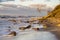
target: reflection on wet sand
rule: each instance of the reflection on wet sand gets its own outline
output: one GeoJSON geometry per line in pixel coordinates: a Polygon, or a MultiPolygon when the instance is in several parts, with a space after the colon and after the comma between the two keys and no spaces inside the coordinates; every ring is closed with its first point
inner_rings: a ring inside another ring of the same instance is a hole
{"type": "Polygon", "coordinates": [[[57,31],[50,32],[52,33],[56,36],[58,40],[60,40],[60,31],[59,30],[57,31]]]}

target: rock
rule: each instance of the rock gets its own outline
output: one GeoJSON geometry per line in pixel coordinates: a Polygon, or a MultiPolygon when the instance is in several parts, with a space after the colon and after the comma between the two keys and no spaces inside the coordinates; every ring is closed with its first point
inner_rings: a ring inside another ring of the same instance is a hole
{"type": "Polygon", "coordinates": [[[31,25],[29,25],[25,28],[27,29],[31,28],[31,25]]]}
{"type": "Polygon", "coordinates": [[[31,25],[26,26],[28,27],[21,27],[18,29],[22,30],[29,29],[31,28],[31,25]]]}
{"type": "Polygon", "coordinates": [[[15,36],[18,34],[14,31],[12,31],[12,32],[7,35],[15,36]]]}
{"type": "Polygon", "coordinates": [[[25,28],[27,27],[21,27],[18,29],[23,30],[27,29],[25,28]]]}
{"type": "Polygon", "coordinates": [[[32,30],[39,31],[39,28],[31,28],[34,29],[32,30]]]}

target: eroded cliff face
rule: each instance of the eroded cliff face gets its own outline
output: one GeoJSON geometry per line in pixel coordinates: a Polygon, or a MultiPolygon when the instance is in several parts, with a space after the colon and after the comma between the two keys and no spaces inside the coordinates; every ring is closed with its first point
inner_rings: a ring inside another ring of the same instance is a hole
{"type": "Polygon", "coordinates": [[[52,17],[60,18],[60,5],[57,5],[54,10],[50,12],[49,16],[52,17]]]}
{"type": "Polygon", "coordinates": [[[40,22],[44,24],[46,24],[47,27],[60,27],[60,5],[57,5],[54,9],[54,10],[47,14],[49,15],[42,17],[42,19],[40,19],[40,22]]]}
{"type": "Polygon", "coordinates": [[[54,9],[54,10],[48,13],[48,15],[43,17],[42,19],[44,19],[52,17],[56,18],[60,18],[60,5],[57,5],[54,9]]]}

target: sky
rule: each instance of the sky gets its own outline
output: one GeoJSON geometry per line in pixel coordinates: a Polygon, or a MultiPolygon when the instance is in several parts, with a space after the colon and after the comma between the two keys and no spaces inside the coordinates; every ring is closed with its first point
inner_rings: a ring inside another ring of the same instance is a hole
{"type": "MultiPolygon", "coordinates": [[[[59,0],[49,0],[51,1],[47,0],[49,1],[45,0],[26,0],[24,1],[17,0],[13,1],[5,2],[6,3],[2,2],[5,4],[5,3],[10,4],[10,3],[13,4],[19,5],[28,6],[29,8],[29,5],[34,4],[46,4],[47,6],[54,7],[59,4],[60,4],[59,0]]],[[[25,8],[19,9],[8,8],[6,9],[2,10],[4,9],[1,10],[0,8],[0,14],[4,14],[5,13],[7,15],[11,15],[9,14],[13,15],[11,14],[16,15],[20,15],[18,14],[23,15],[27,15],[25,16],[29,15],[36,15],[36,12],[38,16],[39,15],[40,17],[41,14],[35,9],[23,9],[25,8]],[[24,14],[19,14],[22,13],[24,14]],[[34,13],[35,14],[33,14],[33,13],[34,13]]],[[[44,11],[43,14],[45,13],[44,11]]]]}
{"type": "Polygon", "coordinates": [[[15,0],[16,5],[17,4],[20,4],[26,6],[30,5],[31,4],[46,4],[52,6],[56,6],[54,5],[60,4],[59,1],[60,0],[27,0],[23,1],[15,0]]]}
{"type": "MultiPolygon", "coordinates": [[[[10,0],[10,3],[20,5],[29,6],[31,4],[47,4],[48,6],[52,6],[52,7],[58,4],[60,4],[60,1],[58,0],[16,0],[11,2],[10,0]]],[[[8,3],[7,2],[7,4],[8,4],[8,3]]]]}

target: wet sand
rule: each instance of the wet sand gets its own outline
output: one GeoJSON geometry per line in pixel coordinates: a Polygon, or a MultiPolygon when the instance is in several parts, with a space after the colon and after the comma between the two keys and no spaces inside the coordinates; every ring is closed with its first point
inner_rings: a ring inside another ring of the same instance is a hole
{"type": "Polygon", "coordinates": [[[56,36],[58,40],[60,40],[60,31],[54,31],[50,32],[52,33],[56,36]]]}

